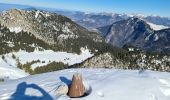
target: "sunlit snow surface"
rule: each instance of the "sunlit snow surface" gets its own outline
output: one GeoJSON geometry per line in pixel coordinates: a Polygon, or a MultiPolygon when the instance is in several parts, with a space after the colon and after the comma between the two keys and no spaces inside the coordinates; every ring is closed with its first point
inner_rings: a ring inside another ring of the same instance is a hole
{"type": "Polygon", "coordinates": [[[3,61],[2,56],[1,54],[0,57],[0,78],[7,77],[9,77],[11,79],[15,79],[27,76],[28,74],[21,70],[17,68],[17,58],[21,64],[26,64],[28,62],[37,61],[35,60],[40,60],[40,62],[36,63],[31,66],[32,69],[36,69],[34,68],[39,67],[49,64],[49,63],[54,61],[57,62],[63,62],[65,64],[71,65],[82,62],[83,61],[92,56],[93,56],[88,49],[82,48],[81,49],[81,53],[79,54],[74,53],[60,52],[55,52],[51,50],[40,51],[28,52],[22,51],[10,53],[4,55],[5,59],[3,61]],[[15,59],[11,56],[14,55],[17,57],[15,59]]]}
{"type": "Polygon", "coordinates": [[[14,32],[18,33],[22,31],[22,28],[20,27],[11,27],[9,28],[10,32],[14,32]]]}
{"type": "Polygon", "coordinates": [[[162,25],[158,25],[148,22],[146,23],[151,26],[150,27],[150,28],[156,31],[169,28],[169,27],[162,25]]]}
{"type": "MultiPolygon", "coordinates": [[[[82,73],[83,77],[86,81],[92,88],[92,90],[91,94],[85,97],[75,99],[70,99],[71,100],[169,100],[170,96],[170,73],[163,72],[143,71],[145,72],[139,74],[138,71],[134,70],[135,71],[125,70],[103,69],[68,69],[66,70],[65,70],[54,72],[43,74],[32,76],[27,77],[22,79],[16,80],[11,81],[3,83],[0,83],[0,100],[5,100],[10,98],[12,94],[16,91],[17,85],[23,82],[25,82],[28,84],[32,84],[32,83],[37,85],[43,89],[55,100],[69,100],[69,99],[69,97],[63,95],[57,96],[54,91],[56,87],[62,83],[61,77],[65,77],[66,79],[71,80],[73,74],[77,72],[82,73]]],[[[38,97],[39,95],[39,91],[32,89],[28,89],[25,94],[33,95],[38,97]]],[[[24,96],[25,95],[21,95],[20,97],[24,96]]]]}

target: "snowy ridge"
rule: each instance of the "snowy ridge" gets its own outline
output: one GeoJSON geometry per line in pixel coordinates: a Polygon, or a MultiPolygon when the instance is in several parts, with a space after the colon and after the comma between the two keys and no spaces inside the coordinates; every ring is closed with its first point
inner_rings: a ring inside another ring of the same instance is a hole
{"type": "MultiPolygon", "coordinates": [[[[91,94],[85,97],[79,98],[74,98],[74,100],[112,100],[114,97],[114,100],[169,100],[170,96],[170,78],[169,80],[170,75],[169,73],[163,72],[144,71],[141,73],[135,70],[134,71],[126,70],[103,69],[68,69],[66,70],[58,71],[54,72],[37,75],[31,76],[17,80],[12,81],[3,83],[0,84],[0,98],[1,100],[5,100],[11,98],[11,94],[12,95],[16,93],[16,88],[21,88],[16,86],[18,86],[24,82],[28,84],[34,84],[38,86],[44,90],[49,96],[55,100],[70,100],[70,98],[65,95],[56,95],[56,91],[55,93],[56,88],[64,82],[60,77],[70,80],[72,79],[72,75],[77,72],[82,73],[83,77],[86,81],[87,84],[91,86],[92,90],[91,94]]],[[[27,88],[27,91],[23,94],[28,94],[37,98],[40,98],[41,96],[38,90],[34,89],[27,88]]],[[[27,95],[21,95],[17,98],[17,95],[13,96],[17,99],[21,99],[19,98],[23,97],[27,95]]],[[[37,100],[37,99],[32,98],[32,99],[37,100]]],[[[27,98],[23,99],[27,100],[27,98]]]]}
{"type": "Polygon", "coordinates": [[[149,27],[156,31],[169,28],[170,27],[162,25],[158,25],[148,22],[146,23],[151,26],[149,27]]]}
{"type": "Polygon", "coordinates": [[[35,14],[35,18],[38,18],[39,14],[41,14],[46,17],[49,17],[50,15],[50,14],[46,12],[47,13],[42,12],[38,10],[37,10],[35,14]]]}
{"type": "Polygon", "coordinates": [[[35,15],[35,18],[37,18],[40,12],[39,10],[38,10],[35,15]]]}

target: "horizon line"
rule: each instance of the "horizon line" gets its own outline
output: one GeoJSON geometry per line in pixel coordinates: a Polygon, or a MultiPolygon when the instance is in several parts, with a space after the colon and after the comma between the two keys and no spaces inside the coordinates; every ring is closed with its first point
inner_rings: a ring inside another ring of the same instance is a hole
{"type": "Polygon", "coordinates": [[[146,17],[149,16],[159,17],[166,18],[170,18],[170,16],[164,16],[156,14],[147,14],[135,12],[131,13],[122,12],[124,13],[118,12],[106,11],[102,12],[98,11],[94,12],[96,11],[88,11],[78,10],[74,9],[76,10],[72,9],[60,8],[51,7],[39,6],[30,5],[28,4],[24,4],[10,3],[1,3],[0,1],[0,4],[17,5],[20,6],[28,6],[33,7],[37,9],[41,10],[41,8],[46,9],[60,10],[67,11],[80,12],[87,13],[85,12],[92,14],[92,13],[97,14],[107,13],[108,14],[117,14],[124,15],[122,14],[129,15],[141,15],[146,17]]]}

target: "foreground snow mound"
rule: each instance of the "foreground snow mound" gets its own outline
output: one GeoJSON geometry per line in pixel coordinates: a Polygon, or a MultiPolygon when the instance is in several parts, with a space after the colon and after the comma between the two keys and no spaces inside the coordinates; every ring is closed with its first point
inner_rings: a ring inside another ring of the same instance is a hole
{"type": "Polygon", "coordinates": [[[3,83],[0,83],[0,100],[5,100],[10,98],[13,100],[27,100],[31,98],[32,99],[37,100],[41,99],[42,100],[67,100],[70,98],[65,95],[59,95],[56,93],[57,87],[61,85],[62,84],[70,84],[72,77],[73,74],[79,72],[77,73],[82,73],[83,77],[86,81],[90,85],[92,89],[91,93],[87,96],[79,98],[70,99],[73,100],[114,100],[165,100],[169,100],[170,96],[170,73],[162,72],[145,71],[139,74],[138,71],[123,70],[105,69],[68,69],[66,70],[65,70],[54,72],[37,75],[31,76],[24,78],[7,82],[3,83]]]}

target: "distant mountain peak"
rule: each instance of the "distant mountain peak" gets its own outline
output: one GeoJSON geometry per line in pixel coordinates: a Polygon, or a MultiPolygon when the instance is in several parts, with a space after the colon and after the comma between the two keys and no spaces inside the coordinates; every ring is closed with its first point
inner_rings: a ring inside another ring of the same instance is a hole
{"type": "Polygon", "coordinates": [[[122,47],[125,45],[131,45],[135,47],[141,48],[148,51],[165,52],[170,52],[169,45],[169,40],[170,42],[169,35],[170,31],[169,30],[170,28],[162,25],[156,25],[149,22],[144,19],[136,17],[132,17],[126,20],[123,20],[116,22],[111,25],[99,28],[98,29],[103,35],[108,43],[110,43],[115,46],[122,47]]]}
{"type": "Polygon", "coordinates": [[[133,22],[141,22],[146,24],[149,25],[150,28],[156,31],[169,28],[168,26],[160,25],[155,24],[150,22],[143,18],[134,16],[128,19],[133,22]]]}

